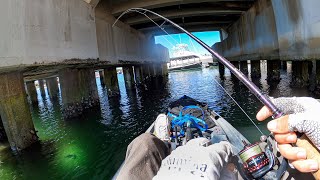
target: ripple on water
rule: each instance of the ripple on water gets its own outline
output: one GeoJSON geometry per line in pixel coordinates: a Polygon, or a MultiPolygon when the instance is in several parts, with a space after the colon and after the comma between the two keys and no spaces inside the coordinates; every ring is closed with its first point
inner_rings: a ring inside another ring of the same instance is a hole
{"type": "MultiPolygon", "coordinates": [[[[100,100],[101,112],[88,112],[76,121],[67,121],[62,118],[61,111],[62,100],[60,95],[57,101],[51,101],[47,92],[45,97],[38,96],[39,105],[31,108],[33,121],[40,137],[40,143],[24,153],[20,156],[13,156],[9,149],[0,151],[0,179],[110,179],[119,167],[124,159],[127,145],[137,136],[145,131],[155,119],[160,112],[165,112],[167,107],[170,102],[184,95],[190,96],[200,101],[208,102],[208,106],[224,117],[250,140],[256,140],[259,134],[247,118],[215,81],[219,82],[224,88],[241,106],[253,120],[257,111],[262,105],[247,89],[243,84],[230,76],[230,72],[226,70],[225,78],[220,79],[217,68],[210,68],[201,70],[178,72],[173,72],[169,74],[167,83],[161,84],[153,83],[153,86],[142,87],[132,91],[125,88],[123,75],[118,75],[120,92],[120,98],[109,98],[106,88],[100,85],[100,81],[97,77],[98,92],[100,100]]],[[[265,74],[261,79],[255,80],[264,93],[276,96],[291,96],[296,94],[309,95],[305,89],[294,89],[289,87],[291,74],[281,71],[281,82],[276,86],[270,86],[265,79],[265,74]]],[[[265,122],[260,122],[258,126],[267,132],[265,122]]]]}

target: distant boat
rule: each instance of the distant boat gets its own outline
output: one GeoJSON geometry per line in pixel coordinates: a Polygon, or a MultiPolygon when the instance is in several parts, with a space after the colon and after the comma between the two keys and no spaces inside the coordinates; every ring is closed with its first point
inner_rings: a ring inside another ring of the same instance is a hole
{"type": "Polygon", "coordinates": [[[195,69],[200,69],[202,68],[202,64],[201,57],[195,53],[189,51],[188,46],[187,44],[177,44],[173,49],[173,53],[174,57],[170,58],[170,62],[168,64],[168,70],[172,71],[173,70],[195,69]]]}

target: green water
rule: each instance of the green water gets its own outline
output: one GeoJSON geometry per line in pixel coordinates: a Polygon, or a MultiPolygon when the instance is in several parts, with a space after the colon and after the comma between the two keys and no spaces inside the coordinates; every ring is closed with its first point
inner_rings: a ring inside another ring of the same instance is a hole
{"type": "MultiPolygon", "coordinates": [[[[258,110],[262,105],[240,82],[231,77],[227,69],[225,78],[220,78],[217,68],[206,69],[193,71],[173,72],[161,83],[154,82],[145,86],[139,87],[132,91],[126,90],[122,75],[118,75],[121,97],[109,99],[105,87],[101,87],[100,80],[96,78],[100,100],[100,108],[85,112],[78,120],[68,121],[64,120],[61,115],[61,97],[53,103],[49,98],[47,93],[45,97],[38,96],[39,104],[32,107],[32,117],[40,138],[40,142],[25,151],[20,155],[13,155],[9,148],[0,149],[0,179],[100,179],[111,179],[123,161],[125,156],[126,147],[132,139],[145,131],[154,120],[158,114],[165,111],[169,102],[186,94],[200,101],[208,102],[210,107],[222,115],[250,140],[255,141],[259,139],[258,132],[246,117],[232,101],[215,82],[214,79],[223,85],[227,92],[238,101],[246,112],[253,118],[258,110]]],[[[291,74],[283,71],[281,75],[281,80],[279,84],[268,85],[264,76],[254,82],[266,93],[276,97],[281,96],[310,95],[306,89],[295,89],[289,88],[291,74]]],[[[266,133],[265,123],[257,123],[266,133]]]]}

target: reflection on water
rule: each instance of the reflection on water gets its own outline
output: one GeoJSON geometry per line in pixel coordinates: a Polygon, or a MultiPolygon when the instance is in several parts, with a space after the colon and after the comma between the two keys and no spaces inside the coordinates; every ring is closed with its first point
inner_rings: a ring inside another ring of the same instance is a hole
{"type": "MultiPolygon", "coordinates": [[[[194,71],[174,72],[169,74],[168,78],[163,78],[132,90],[127,90],[124,84],[123,75],[118,75],[120,92],[121,96],[112,98],[108,97],[106,88],[100,85],[100,79],[96,78],[100,100],[100,109],[87,111],[77,121],[67,121],[62,118],[61,111],[61,94],[56,102],[51,101],[46,91],[45,97],[38,92],[38,105],[31,107],[33,120],[40,139],[40,143],[28,149],[19,156],[13,156],[9,148],[0,151],[0,179],[110,179],[119,167],[125,156],[126,147],[131,140],[146,130],[156,117],[158,113],[165,112],[169,102],[186,94],[200,101],[208,102],[210,107],[223,116],[248,138],[252,141],[258,140],[258,132],[247,118],[224,92],[222,88],[216,84],[215,80],[219,82],[225,89],[242,107],[254,120],[255,114],[262,105],[247,89],[243,84],[230,75],[230,71],[226,70],[225,77],[221,79],[216,68],[212,68],[194,71]]],[[[264,75],[259,79],[253,80],[264,92],[273,96],[309,96],[307,88],[293,89],[289,87],[291,75],[289,67],[288,72],[281,71],[281,80],[279,84],[268,84],[264,75]]],[[[260,127],[266,132],[265,123],[257,122],[260,127]]],[[[263,66],[262,72],[266,71],[263,66]]]]}

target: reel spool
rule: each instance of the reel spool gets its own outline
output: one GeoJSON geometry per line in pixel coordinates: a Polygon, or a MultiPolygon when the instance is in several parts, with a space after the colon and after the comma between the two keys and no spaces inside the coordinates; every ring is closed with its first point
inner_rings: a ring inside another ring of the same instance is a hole
{"type": "Polygon", "coordinates": [[[241,159],[243,163],[244,169],[248,175],[249,175],[255,179],[258,179],[262,177],[267,173],[272,170],[272,169],[275,164],[275,158],[272,152],[270,152],[269,148],[266,148],[266,150],[264,153],[261,149],[258,142],[252,144],[248,144],[244,141],[243,140],[244,147],[239,153],[240,159],[241,159]]]}

